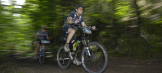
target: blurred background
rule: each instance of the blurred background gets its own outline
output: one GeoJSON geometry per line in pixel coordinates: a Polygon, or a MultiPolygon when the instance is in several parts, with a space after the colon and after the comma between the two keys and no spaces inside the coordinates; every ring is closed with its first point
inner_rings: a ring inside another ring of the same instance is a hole
{"type": "Polygon", "coordinates": [[[28,54],[32,52],[35,46],[34,42],[37,31],[41,29],[42,26],[47,26],[47,30],[50,36],[51,43],[48,46],[51,53],[52,51],[52,55],[56,53],[60,46],[66,44],[58,39],[62,36],[62,27],[64,23],[64,18],[73,10],[74,10],[76,5],[80,4],[84,6],[84,11],[82,15],[86,24],[90,26],[95,25],[98,30],[92,32],[93,34],[89,37],[90,41],[97,41],[104,45],[108,52],[110,57],[131,57],[154,58],[161,58],[162,56],[162,18],[162,0],[0,0],[0,57],[3,57],[7,55],[11,55],[14,53],[18,53],[23,52],[22,56],[31,56],[28,54]]]}

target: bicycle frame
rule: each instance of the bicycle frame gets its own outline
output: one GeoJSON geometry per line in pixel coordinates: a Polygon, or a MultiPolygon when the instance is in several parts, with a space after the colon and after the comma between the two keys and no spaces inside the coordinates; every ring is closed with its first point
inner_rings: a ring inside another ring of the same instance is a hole
{"type": "MultiPolygon", "coordinates": [[[[76,41],[75,39],[73,43],[70,41],[69,45],[70,43],[70,50],[72,53],[73,49],[73,45],[77,40],[81,41],[77,47],[76,46],[76,50],[73,56],[77,57],[76,56],[79,49],[82,45],[83,43],[83,46],[87,47],[88,50],[88,43],[89,41],[86,36],[88,34],[81,33],[76,39],[76,41]]],[[[91,56],[89,52],[89,50],[87,51],[89,56],[91,56]]]]}

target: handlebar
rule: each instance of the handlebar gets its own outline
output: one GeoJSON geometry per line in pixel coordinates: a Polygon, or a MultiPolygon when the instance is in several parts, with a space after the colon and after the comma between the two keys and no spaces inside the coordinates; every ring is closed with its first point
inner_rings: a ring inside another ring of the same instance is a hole
{"type": "Polygon", "coordinates": [[[97,30],[97,29],[93,29],[93,27],[97,28],[95,27],[97,26],[88,26],[86,27],[81,25],[75,24],[77,26],[82,29],[85,28],[87,28],[91,30],[97,30]]]}
{"type": "Polygon", "coordinates": [[[50,41],[48,40],[41,40],[41,43],[50,43],[50,41]]]}

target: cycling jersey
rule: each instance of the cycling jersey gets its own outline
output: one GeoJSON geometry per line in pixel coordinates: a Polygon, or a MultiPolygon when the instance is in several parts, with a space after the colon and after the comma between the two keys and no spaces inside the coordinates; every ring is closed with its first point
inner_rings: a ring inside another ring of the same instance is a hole
{"type": "Polygon", "coordinates": [[[48,33],[46,31],[44,32],[41,31],[43,30],[39,30],[37,33],[38,37],[37,35],[37,39],[42,40],[46,40],[48,36],[48,33]]]}

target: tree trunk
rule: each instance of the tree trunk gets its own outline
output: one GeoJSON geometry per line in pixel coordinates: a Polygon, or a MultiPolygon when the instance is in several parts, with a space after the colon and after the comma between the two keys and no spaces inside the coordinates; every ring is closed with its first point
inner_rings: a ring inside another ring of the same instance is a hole
{"type": "Polygon", "coordinates": [[[136,18],[136,23],[138,26],[137,30],[136,35],[140,36],[140,23],[141,25],[140,18],[140,12],[139,8],[137,4],[137,0],[133,0],[135,1],[133,2],[135,7],[135,11],[137,19],[136,18]]]}

